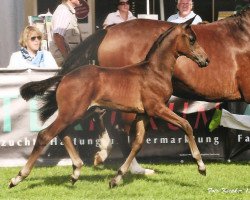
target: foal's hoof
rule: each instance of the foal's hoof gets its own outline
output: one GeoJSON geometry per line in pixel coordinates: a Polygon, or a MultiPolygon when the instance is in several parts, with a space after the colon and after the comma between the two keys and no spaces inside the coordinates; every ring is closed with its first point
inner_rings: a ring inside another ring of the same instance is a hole
{"type": "Polygon", "coordinates": [[[9,189],[15,187],[17,185],[14,185],[11,181],[9,184],[9,189]]]}
{"type": "Polygon", "coordinates": [[[70,181],[72,184],[73,186],[77,181],[79,179],[77,179],[72,176],[71,175],[71,180],[70,181]]]}
{"type": "Polygon", "coordinates": [[[198,170],[201,175],[206,176],[206,169],[201,169],[203,170],[200,169],[198,170]]]}
{"type": "Polygon", "coordinates": [[[103,163],[103,161],[99,154],[100,153],[96,153],[96,154],[94,158],[94,165],[95,167],[103,163]]]}
{"type": "Polygon", "coordinates": [[[109,188],[111,189],[118,186],[118,185],[115,179],[113,178],[109,183],[109,188]]]}
{"type": "Polygon", "coordinates": [[[11,180],[9,184],[9,189],[15,187],[17,184],[12,183],[14,182],[13,179],[15,178],[11,179],[11,180]]]}

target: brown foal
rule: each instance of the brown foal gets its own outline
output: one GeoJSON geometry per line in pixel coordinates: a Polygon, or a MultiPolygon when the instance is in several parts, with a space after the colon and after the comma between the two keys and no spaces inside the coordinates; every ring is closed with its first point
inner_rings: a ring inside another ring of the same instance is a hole
{"type": "MultiPolygon", "coordinates": [[[[163,33],[154,44],[147,55],[145,61],[139,63],[135,65],[128,66],[117,69],[100,67],[95,65],[89,65],[80,67],[64,76],[55,76],[46,80],[28,83],[21,88],[21,94],[23,98],[27,100],[35,95],[41,95],[50,87],[57,84],[56,95],[58,115],[55,121],[49,126],[39,132],[35,146],[26,164],[21,170],[16,177],[11,179],[9,187],[15,186],[29,175],[36,161],[44,148],[49,142],[52,139],[68,126],[78,119],[86,116],[90,107],[96,106],[108,109],[137,113],[136,122],[136,132],[135,139],[132,145],[132,149],[128,157],[124,163],[119,169],[117,174],[110,182],[110,188],[118,185],[123,176],[127,171],[132,161],[142,146],[144,139],[146,125],[150,116],[156,116],[173,124],[179,127],[184,131],[188,138],[192,155],[197,162],[199,173],[206,174],[206,169],[195,141],[193,137],[193,131],[188,121],[182,118],[166,107],[166,103],[172,94],[173,90],[171,81],[176,60],[180,55],[184,55],[197,63],[200,67],[208,65],[208,59],[206,54],[196,41],[196,37],[190,26],[192,19],[183,24],[174,26],[163,33]]],[[[78,180],[80,173],[81,165],[76,167],[72,176],[74,181],[78,180]]],[[[73,164],[77,163],[73,157],[73,164]]]]}

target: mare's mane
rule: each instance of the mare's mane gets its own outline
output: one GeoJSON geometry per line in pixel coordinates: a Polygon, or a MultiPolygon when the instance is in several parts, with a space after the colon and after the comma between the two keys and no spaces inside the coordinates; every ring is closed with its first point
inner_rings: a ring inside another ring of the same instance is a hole
{"type": "Polygon", "coordinates": [[[231,18],[240,17],[241,17],[246,14],[246,13],[249,9],[250,12],[250,5],[249,5],[243,9],[239,12],[236,13],[232,15],[225,19],[231,18]]]}
{"type": "MultiPolygon", "coordinates": [[[[223,19],[213,22],[216,23],[224,23],[233,22],[241,29],[239,30],[244,30],[243,23],[244,25],[244,17],[246,17],[248,12],[250,12],[250,6],[247,7],[243,9],[239,12],[223,19]]],[[[214,23],[209,23],[212,24],[214,23]]]]}
{"type": "Polygon", "coordinates": [[[80,66],[90,64],[94,59],[96,63],[98,66],[98,57],[97,55],[98,49],[101,43],[107,32],[107,30],[103,29],[97,31],[93,34],[88,37],[75,48],[71,51],[64,63],[61,69],[58,73],[58,75],[64,75],[75,69],[80,66]]]}

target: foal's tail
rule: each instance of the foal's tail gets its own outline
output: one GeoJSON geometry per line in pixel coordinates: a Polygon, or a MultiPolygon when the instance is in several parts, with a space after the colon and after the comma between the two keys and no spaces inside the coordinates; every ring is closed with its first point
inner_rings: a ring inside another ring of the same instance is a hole
{"type": "Polygon", "coordinates": [[[42,96],[48,89],[49,88],[53,86],[54,84],[59,82],[62,78],[62,76],[56,76],[43,80],[39,81],[35,81],[29,82],[20,87],[20,93],[23,99],[27,101],[36,96],[42,96]]]}
{"type": "Polygon", "coordinates": [[[40,118],[43,122],[47,120],[50,116],[54,114],[54,112],[58,109],[56,99],[56,92],[58,85],[60,82],[63,76],[56,76],[40,81],[36,81],[27,83],[23,85],[20,89],[20,93],[23,99],[28,100],[32,98],[32,97],[39,96],[43,104],[39,111],[40,118]],[[51,90],[47,90],[53,86],[55,87],[51,90]]]}

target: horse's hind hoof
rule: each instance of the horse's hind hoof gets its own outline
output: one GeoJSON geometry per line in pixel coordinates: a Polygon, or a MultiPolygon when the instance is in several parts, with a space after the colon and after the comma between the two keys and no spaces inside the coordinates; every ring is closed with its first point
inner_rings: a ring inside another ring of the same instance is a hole
{"type": "Polygon", "coordinates": [[[70,181],[73,186],[77,181],[79,179],[76,179],[73,177],[72,176],[70,181]]]}
{"type": "Polygon", "coordinates": [[[204,176],[206,176],[206,169],[204,170],[199,170],[199,173],[204,176]]]}
{"type": "Polygon", "coordinates": [[[14,185],[11,181],[9,184],[9,189],[10,189],[16,186],[17,185],[14,185]]]}
{"type": "Polygon", "coordinates": [[[100,153],[96,153],[96,154],[94,158],[94,165],[95,167],[103,163],[103,161],[99,154],[100,153]]]}
{"type": "Polygon", "coordinates": [[[112,179],[109,183],[109,188],[111,189],[118,186],[118,184],[117,184],[115,179],[112,179]]]}

